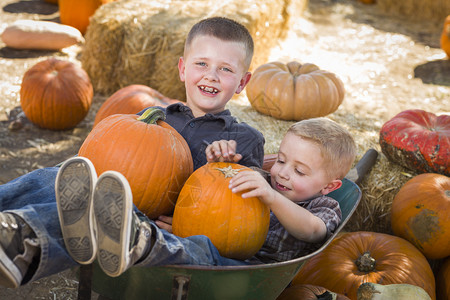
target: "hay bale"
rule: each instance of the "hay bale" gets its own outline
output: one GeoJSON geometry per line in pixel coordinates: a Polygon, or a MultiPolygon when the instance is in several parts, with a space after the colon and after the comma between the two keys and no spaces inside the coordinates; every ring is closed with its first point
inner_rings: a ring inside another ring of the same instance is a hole
{"type": "Polygon", "coordinates": [[[450,0],[400,0],[402,1],[394,0],[377,0],[377,6],[382,10],[387,13],[404,17],[409,19],[426,20],[436,21],[437,22],[442,23],[446,17],[446,16],[450,14],[450,0]]]}
{"type": "Polygon", "coordinates": [[[143,84],[151,87],[171,98],[185,100],[184,84],[180,82],[177,67],[179,57],[183,55],[184,43],[188,32],[193,25],[202,19],[215,16],[229,17],[243,24],[253,36],[255,44],[255,53],[251,69],[267,61],[272,46],[285,37],[293,18],[301,15],[306,7],[307,0],[201,0],[195,1],[173,0],[123,0],[102,5],[91,18],[85,38],[86,42],[81,57],[82,65],[89,75],[97,93],[111,94],[121,88],[131,84],[143,84]]]}
{"type": "MultiPolygon", "coordinates": [[[[405,168],[390,161],[383,155],[379,146],[379,132],[381,125],[378,119],[367,117],[362,118],[338,109],[336,112],[327,116],[347,129],[354,137],[357,148],[357,154],[356,163],[368,149],[373,148],[380,153],[376,163],[360,185],[363,195],[359,206],[345,227],[346,231],[371,231],[391,234],[390,221],[390,212],[393,199],[401,187],[412,177],[418,175],[405,168]]],[[[266,142],[264,150],[266,154],[276,153],[285,133],[293,121],[278,120],[269,116],[261,114],[252,108],[244,93],[236,99],[228,103],[227,107],[239,121],[244,122],[257,129],[264,135],[266,142]]]]}

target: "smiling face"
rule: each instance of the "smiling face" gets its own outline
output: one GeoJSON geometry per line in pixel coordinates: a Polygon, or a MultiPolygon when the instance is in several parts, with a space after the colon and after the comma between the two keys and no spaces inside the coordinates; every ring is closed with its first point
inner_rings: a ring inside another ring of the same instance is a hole
{"type": "Polygon", "coordinates": [[[320,147],[315,143],[309,140],[300,137],[292,133],[287,133],[281,143],[277,160],[271,169],[271,184],[274,189],[289,199],[295,202],[303,201],[330,192],[330,187],[331,183],[326,174],[320,147]]]}
{"type": "Polygon", "coordinates": [[[189,47],[185,52],[185,56],[180,58],[178,66],[181,81],[185,82],[186,92],[186,104],[190,107],[196,118],[207,113],[218,113],[224,110],[226,104],[235,93],[240,93],[248,82],[251,76],[247,69],[245,64],[246,54],[246,49],[242,43],[231,41],[225,41],[209,35],[198,35],[191,43],[189,47]]]}

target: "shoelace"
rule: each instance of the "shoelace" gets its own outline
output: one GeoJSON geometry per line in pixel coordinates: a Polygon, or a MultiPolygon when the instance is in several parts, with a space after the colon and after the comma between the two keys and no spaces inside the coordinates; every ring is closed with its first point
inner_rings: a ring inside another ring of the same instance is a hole
{"type": "Polygon", "coordinates": [[[18,229],[18,225],[16,219],[10,214],[4,213],[0,213],[0,223],[2,227],[2,228],[7,229],[17,230],[18,229]]]}

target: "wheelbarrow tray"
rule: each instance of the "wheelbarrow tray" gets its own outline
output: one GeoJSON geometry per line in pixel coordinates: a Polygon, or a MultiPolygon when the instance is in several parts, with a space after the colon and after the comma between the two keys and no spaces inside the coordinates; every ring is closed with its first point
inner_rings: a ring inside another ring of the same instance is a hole
{"type": "Polygon", "coordinates": [[[342,229],[357,207],[361,198],[361,191],[357,184],[351,180],[344,178],[342,187],[328,195],[339,202],[342,213],[342,222],[331,237],[317,250],[309,255],[288,261],[278,263],[242,266],[206,266],[184,265],[173,265],[157,267],[133,267],[118,277],[109,277],[100,269],[97,263],[93,263],[93,290],[101,295],[105,299],[196,299],[200,300],[209,299],[275,299],[288,285],[306,261],[326,248],[342,229]]]}

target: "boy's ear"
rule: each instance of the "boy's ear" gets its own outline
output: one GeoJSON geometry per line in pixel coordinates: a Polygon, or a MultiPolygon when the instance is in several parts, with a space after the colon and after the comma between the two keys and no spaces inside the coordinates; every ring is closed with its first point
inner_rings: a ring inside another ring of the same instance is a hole
{"type": "Polygon", "coordinates": [[[326,195],[331,192],[335,190],[336,190],[342,186],[342,181],[338,179],[335,179],[327,184],[321,191],[322,195],[326,195]]]}
{"type": "Polygon", "coordinates": [[[246,72],[243,77],[242,77],[239,85],[235,93],[238,94],[243,91],[243,90],[249,81],[251,77],[251,73],[250,72],[246,72]]]}
{"type": "Polygon", "coordinates": [[[179,74],[180,79],[183,83],[185,80],[185,66],[184,59],[185,58],[181,57],[180,56],[178,64],[179,74]]]}

